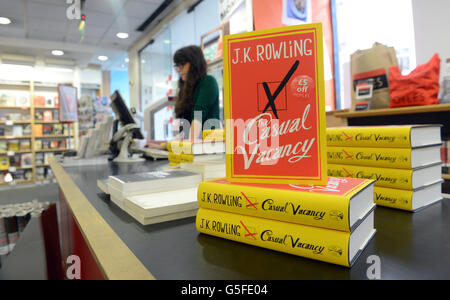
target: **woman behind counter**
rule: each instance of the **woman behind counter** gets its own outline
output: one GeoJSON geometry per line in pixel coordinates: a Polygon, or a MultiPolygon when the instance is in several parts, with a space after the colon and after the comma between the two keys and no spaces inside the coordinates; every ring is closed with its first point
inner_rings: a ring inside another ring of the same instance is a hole
{"type": "MultiPolygon", "coordinates": [[[[202,127],[206,120],[219,120],[219,92],[218,85],[214,77],[207,74],[207,64],[200,47],[196,46],[187,46],[176,51],[173,58],[174,66],[180,77],[178,84],[178,95],[175,107],[175,118],[183,120],[180,124],[180,129],[183,128],[180,132],[182,134],[181,139],[188,139],[193,140],[201,138],[202,127]],[[190,129],[188,132],[186,128],[190,129]]],[[[149,144],[148,146],[152,148],[166,148],[166,144],[158,145],[149,144]]]]}

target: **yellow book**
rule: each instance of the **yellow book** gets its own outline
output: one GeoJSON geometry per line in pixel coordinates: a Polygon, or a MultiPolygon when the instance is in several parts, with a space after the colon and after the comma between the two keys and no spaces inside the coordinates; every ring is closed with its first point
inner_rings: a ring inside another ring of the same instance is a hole
{"type": "Polygon", "coordinates": [[[19,141],[17,140],[11,140],[9,141],[8,142],[8,151],[12,151],[16,152],[20,150],[19,145],[19,141]]]}
{"type": "Polygon", "coordinates": [[[168,157],[169,162],[176,163],[180,163],[181,159],[181,154],[178,154],[173,152],[169,152],[168,157]]]}
{"type": "Polygon", "coordinates": [[[187,154],[189,155],[194,154],[194,155],[201,154],[225,153],[225,145],[223,141],[202,142],[202,141],[198,142],[180,141],[170,141],[167,145],[168,151],[178,154],[187,154]]]}
{"type": "Polygon", "coordinates": [[[382,168],[351,165],[333,164],[328,164],[328,176],[335,177],[352,178],[369,179],[376,180],[375,186],[411,190],[415,189],[424,185],[438,181],[441,177],[441,162],[430,166],[414,169],[404,169],[382,168]]]}
{"type": "Polygon", "coordinates": [[[362,147],[399,148],[411,148],[437,144],[441,143],[441,125],[395,125],[391,126],[379,126],[349,127],[327,128],[327,146],[333,146],[362,147]]]}
{"type": "Polygon", "coordinates": [[[372,211],[356,229],[353,233],[291,223],[230,213],[221,211],[200,208],[197,214],[196,223],[196,227],[199,232],[235,241],[290,254],[349,267],[354,263],[359,255],[374,235],[376,231],[374,228],[374,212],[372,211]]]}
{"type": "Polygon", "coordinates": [[[217,129],[215,130],[203,130],[202,133],[202,139],[208,141],[214,140],[219,141],[224,141],[225,139],[225,130],[221,129],[217,129]]]}
{"type": "Polygon", "coordinates": [[[373,199],[373,185],[374,181],[370,180],[349,178],[335,178],[329,177],[327,186],[311,185],[276,185],[241,183],[232,183],[223,178],[200,183],[198,190],[198,201],[200,207],[265,218],[344,231],[351,231],[355,228],[374,206],[373,199]]]}
{"type": "Polygon", "coordinates": [[[335,164],[344,164],[368,166],[386,168],[411,169],[437,163],[441,161],[440,152],[440,145],[432,146],[411,149],[401,148],[374,148],[352,147],[327,147],[327,155],[328,163],[335,164]]]}
{"type": "Polygon", "coordinates": [[[409,211],[415,212],[442,199],[441,189],[442,191],[442,180],[440,180],[433,184],[421,187],[415,190],[406,190],[378,187],[374,187],[374,200],[377,205],[409,211]]]}
{"type": "Polygon", "coordinates": [[[0,156],[0,170],[5,171],[3,170],[8,170],[10,166],[9,157],[7,156],[0,156]]]}

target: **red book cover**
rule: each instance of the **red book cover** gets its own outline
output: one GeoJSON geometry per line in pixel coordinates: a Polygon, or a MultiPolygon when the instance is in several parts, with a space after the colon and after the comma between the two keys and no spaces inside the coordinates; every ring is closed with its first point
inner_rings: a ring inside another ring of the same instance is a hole
{"type": "Polygon", "coordinates": [[[53,121],[53,116],[52,111],[44,111],[43,114],[43,121],[49,122],[53,121]]]}
{"type": "Polygon", "coordinates": [[[292,184],[327,184],[326,152],[325,109],[322,25],[318,24],[309,24],[224,36],[224,59],[225,117],[227,149],[227,180],[233,182],[275,183],[292,184]]]}
{"type": "Polygon", "coordinates": [[[35,96],[34,99],[34,106],[37,107],[45,107],[45,97],[41,96],[35,96]]]}

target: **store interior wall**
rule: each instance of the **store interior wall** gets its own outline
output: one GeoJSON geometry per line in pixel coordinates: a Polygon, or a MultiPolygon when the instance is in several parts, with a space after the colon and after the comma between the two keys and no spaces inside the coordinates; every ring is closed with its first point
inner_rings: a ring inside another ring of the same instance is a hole
{"type": "Polygon", "coordinates": [[[442,80],[445,72],[445,62],[447,58],[450,58],[450,44],[448,40],[450,33],[450,20],[449,16],[450,8],[450,1],[446,0],[434,0],[430,1],[416,0],[412,0],[414,20],[416,55],[417,65],[423,64],[429,61],[434,54],[438,53],[441,59],[441,68],[440,72],[442,80]]]}

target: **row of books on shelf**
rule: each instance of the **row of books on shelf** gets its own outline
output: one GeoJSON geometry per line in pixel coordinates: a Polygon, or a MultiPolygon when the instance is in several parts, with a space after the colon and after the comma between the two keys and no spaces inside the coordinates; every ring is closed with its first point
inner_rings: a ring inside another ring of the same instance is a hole
{"type": "Polygon", "coordinates": [[[33,174],[31,170],[17,170],[17,171],[13,173],[9,172],[0,172],[0,184],[9,183],[23,182],[27,182],[33,180],[33,174]]]}
{"type": "Polygon", "coordinates": [[[31,149],[31,140],[29,139],[12,139],[10,140],[0,140],[0,153],[2,153],[10,151],[14,152],[23,151],[30,151],[31,149]]]}
{"type": "Polygon", "coordinates": [[[66,139],[62,139],[42,140],[35,140],[34,145],[34,150],[38,151],[41,150],[47,150],[52,149],[56,150],[65,149],[73,149],[74,147],[74,140],[73,138],[70,138],[66,139]]]}
{"type": "Polygon", "coordinates": [[[33,164],[33,157],[32,153],[25,153],[21,154],[16,154],[12,156],[3,156],[5,155],[0,156],[0,170],[4,171],[7,170],[18,168],[32,168],[33,164]]]}
{"type": "Polygon", "coordinates": [[[14,137],[31,136],[31,125],[15,125],[11,126],[0,126],[0,137],[14,137]]]}
{"type": "Polygon", "coordinates": [[[34,136],[41,137],[41,136],[50,135],[64,135],[68,136],[74,134],[73,130],[73,126],[69,124],[34,124],[33,126],[33,130],[34,136]]]}
{"type": "Polygon", "coordinates": [[[59,121],[59,111],[57,110],[36,110],[35,113],[35,121],[41,121],[48,122],[59,121]]]}
{"type": "MultiPolygon", "coordinates": [[[[74,138],[68,138],[66,139],[59,139],[43,140],[39,139],[35,140],[34,145],[34,151],[44,150],[48,150],[52,149],[56,150],[65,149],[74,149],[74,138]]],[[[0,140],[0,153],[13,152],[31,151],[31,143],[30,139],[12,139],[10,140],[0,140]]]]}
{"type": "Polygon", "coordinates": [[[30,114],[20,113],[2,112],[0,110],[0,121],[4,122],[7,121],[13,121],[11,122],[18,121],[31,121],[31,117],[30,114]]]}
{"type": "MultiPolygon", "coordinates": [[[[30,107],[30,99],[29,95],[24,94],[2,93],[0,95],[0,106],[17,107],[30,107]]],[[[59,97],[56,95],[50,95],[44,96],[40,95],[36,95],[33,99],[35,107],[59,107],[59,97]]]]}

